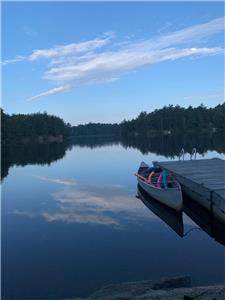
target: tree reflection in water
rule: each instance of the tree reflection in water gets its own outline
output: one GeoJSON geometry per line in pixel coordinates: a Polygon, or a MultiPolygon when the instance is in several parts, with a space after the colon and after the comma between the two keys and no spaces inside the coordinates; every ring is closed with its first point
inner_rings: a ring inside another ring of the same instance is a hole
{"type": "Polygon", "coordinates": [[[92,149],[98,147],[103,147],[113,145],[121,145],[125,148],[129,148],[138,149],[143,154],[154,153],[168,158],[169,159],[174,158],[179,154],[181,149],[184,148],[186,152],[191,153],[193,148],[197,148],[197,152],[203,156],[208,151],[215,151],[221,154],[225,154],[225,146],[224,131],[220,131],[212,134],[204,133],[205,134],[191,133],[171,135],[153,135],[148,137],[140,135],[133,137],[126,138],[119,136],[94,136],[70,138],[63,143],[33,144],[2,145],[1,152],[2,161],[1,174],[1,178],[4,179],[8,174],[9,168],[15,165],[20,166],[24,166],[30,164],[46,164],[50,165],[53,162],[63,158],[68,150],[72,149],[73,146],[88,147],[92,149]]]}

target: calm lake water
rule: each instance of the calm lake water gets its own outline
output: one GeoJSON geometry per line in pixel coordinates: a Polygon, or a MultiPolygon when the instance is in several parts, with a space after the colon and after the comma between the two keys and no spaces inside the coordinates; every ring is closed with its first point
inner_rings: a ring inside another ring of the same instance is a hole
{"type": "MultiPolygon", "coordinates": [[[[184,275],[191,275],[194,284],[201,285],[224,282],[225,276],[225,253],[223,243],[224,228],[216,230],[211,223],[204,227],[204,220],[200,220],[199,225],[191,219],[191,213],[183,213],[182,217],[160,208],[153,201],[148,208],[141,199],[136,198],[137,190],[136,179],[133,175],[142,160],[151,163],[151,161],[177,159],[175,155],[180,147],[173,149],[173,144],[154,144],[136,146],[135,142],[121,142],[110,139],[102,141],[95,138],[83,139],[69,145],[60,144],[23,146],[3,149],[2,211],[2,299],[12,300],[29,299],[63,299],[71,297],[86,296],[105,285],[125,281],[132,281],[184,275]]],[[[215,145],[203,145],[204,158],[224,157],[215,145]]],[[[196,158],[203,158],[200,154],[196,158]]]]}

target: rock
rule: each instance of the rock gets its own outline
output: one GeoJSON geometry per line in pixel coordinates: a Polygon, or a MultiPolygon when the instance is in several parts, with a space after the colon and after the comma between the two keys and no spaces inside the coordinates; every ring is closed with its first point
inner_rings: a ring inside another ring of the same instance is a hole
{"type": "Polygon", "coordinates": [[[175,278],[163,279],[160,281],[153,284],[152,288],[153,290],[164,289],[178,288],[183,287],[191,287],[191,278],[188,276],[184,276],[186,277],[179,277],[175,278]]]}
{"type": "Polygon", "coordinates": [[[150,280],[144,281],[131,282],[116,284],[109,285],[97,291],[88,298],[83,299],[79,298],[72,300],[225,300],[225,285],[220,285],[197,287],[191,287],[191,278],[187,276],[182,277],[163,279],[155,282],[150,280]]]}
{"type": "Polygon", "coordinates": [[[191,287],[191,278],[187,276],[181,277],[167,279],[163,279],[157,282],[151,281],[146,281],[132,282],[110,285],[105,287],[99,290],[92,295],[91,298],[96,300],[99,299],[121,299],[121,297],[125,299],[133,299],[150,293],[153,294],[155,289],[156,290],[171,289],[185,287],[191,287]]]}
{"type": "Polygon", "coordinates": [[[109,285],[95,292],[91,297],[91,299],[109,299],[106,297],[111,297],[111,295],[113,295],[119,297],[124,297],[127,299],[131,299],[133,293],[137,294],[135,295],[142,294],[150,289],[152,285],[153,281],[141,281],[139,282],[130,282],[118,284],[115,284],[109,285]]]}

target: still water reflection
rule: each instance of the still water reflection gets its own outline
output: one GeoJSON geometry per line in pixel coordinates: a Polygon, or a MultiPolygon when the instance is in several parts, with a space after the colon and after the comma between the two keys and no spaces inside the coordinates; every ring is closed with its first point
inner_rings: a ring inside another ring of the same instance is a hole
{"type": "MultiPolygon", "coordinates": [[[[166,138],[156,137],[147,143],[138,141],[123,141],[113,138],[98,139],[94,138],[76,140],[66,144],[60,144],[7,147],[3,147],[2,220],[2,299],[62,299],[88,295],[104,285],[116,282],[149,279],[157,279],[161,277],[181,275],[191,275],[195,284],[220,283],[224,281],[224,227],[217,224],[208,222],[210,217],[205,212],[199,213],[199,208],[195,209],[189,200],[181,217],[160,207],[149,199],[139,199],[135,197],[137,190],[136,180],[133,174],[141,161],[164,160],[174,158],[184,144],[180,139],[180,144],[167,141],[165,147],[158,141],[166,138]]],[[[206,157],[223,156],[221,148],[211,137],[209,144],[199,142],[200,152],[206,157]]]]}

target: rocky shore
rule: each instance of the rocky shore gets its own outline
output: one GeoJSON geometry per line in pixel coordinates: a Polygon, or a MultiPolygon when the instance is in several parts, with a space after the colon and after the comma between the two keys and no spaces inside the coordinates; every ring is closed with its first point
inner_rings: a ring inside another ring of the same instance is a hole
{"type": "Polygon", "coordinates": [[[64,299],[67,300],[225,300],[225,285],[202,286],[200,287],[192,287],[191,278],[187,276],[181,277],[167,279],[163,279],[158,281],[147,281],[129,282],[125,283],[108,285],[97,291],[93,294],[87,298],[64,299]]]}

